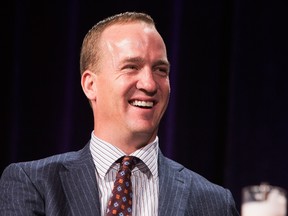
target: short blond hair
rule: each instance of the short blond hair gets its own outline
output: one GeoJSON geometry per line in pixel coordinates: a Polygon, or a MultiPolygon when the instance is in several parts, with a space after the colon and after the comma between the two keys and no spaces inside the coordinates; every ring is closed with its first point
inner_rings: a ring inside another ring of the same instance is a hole
{"type": "Polygon", "coordinates": [[[155,26],[154,21],[151,16],[145,13],[137,12],[124,12],[111,16],[100,21],[91,28],[86,35],[83,40],[80,55],[80,70],[81,76],[84,71],[88,69],[97,72],[97,65],[99,61],[101,54],[101,50],[99,47],[99,40],[101,35],[106,28],[112,25],[117,24],[122,24],[134,22],[144,22],[151,25],[155,26]]]}

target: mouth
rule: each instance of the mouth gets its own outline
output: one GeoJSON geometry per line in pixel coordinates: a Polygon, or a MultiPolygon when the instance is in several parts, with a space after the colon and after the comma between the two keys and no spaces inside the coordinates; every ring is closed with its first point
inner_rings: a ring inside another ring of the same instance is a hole
{"type": "Polygon", "coordinates": [[[155,104],[155,102],[151,101],[145,101],[137,100],[133,100],[128,102],[133,106],[143,108],[149,109],[153,107],[155,104]]]}

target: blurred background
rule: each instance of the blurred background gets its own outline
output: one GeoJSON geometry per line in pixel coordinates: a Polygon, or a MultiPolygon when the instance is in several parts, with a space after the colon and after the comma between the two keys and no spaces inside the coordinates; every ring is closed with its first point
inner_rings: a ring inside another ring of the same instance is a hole
{"type": "Polygon", "coordinates": [[[244,186],[259,184],[265,182],[288,189],[288,58],[287,1],[271,0],[206,0],[202,1],[166,0],[119,0],[115,1],[69,0],[53,1],[11,0],[1,4],[1,27],[0,43],[1,47],[0,136],[0,174],[9,163],[21,161],[33,160],[68,151],[77,150],[83,147],[89,140],[93,126],[91,110],[80,85],[79,56],[82,40],[88,30],[99,20],[116,13],[128,11],[148,12],[153,18],[166,43],[171,64],[171,84],[172,90],[170,104],[162,122],[159,135],[161,149],[165,155],[181,163],[212,181],[230,189],[240,210],[241,190],[244,186]]]}

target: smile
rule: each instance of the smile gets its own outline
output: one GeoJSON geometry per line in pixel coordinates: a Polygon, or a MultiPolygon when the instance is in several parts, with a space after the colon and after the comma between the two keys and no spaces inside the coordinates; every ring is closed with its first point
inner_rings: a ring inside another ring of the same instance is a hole
{"type": "Polygon", "coordinates": [[[134,106],[145,108],[152,108],[154,104],[154,102],[150,101],[144,101],[134,100],[136,101],[131,101],[130,104],[134,106]]]}

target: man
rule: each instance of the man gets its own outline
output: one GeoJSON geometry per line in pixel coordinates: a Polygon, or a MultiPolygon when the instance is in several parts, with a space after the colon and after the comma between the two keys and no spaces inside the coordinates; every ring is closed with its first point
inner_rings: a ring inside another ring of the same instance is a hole
{"type": "Polygon", "coordinates": [[[169,63],[164,42],[157,30],[151,17],[142,13],[126,12],[108,18],[98,23],[88,32],[83,41],[80,60],[81,82],[83,90],[93,110],[94,126],[90,141],[82,150],[58,155],[35,161],[12,164],[4,170],[0,183],[0,215],[77,215],[81,216],[90,215],[106,215],[108,202],[111,196],[113,186],[119,166],[118,159],[126,155],[134,156],[139,159],[131,175],[133,193],[132,216],[166,216],[170,215],[177,216],[187,215],[200,216],[230,216],[239,215],[232,196],[229,190],[214,184],[199,175],[177,163],[163,156],[159,148],[159,141],[157,135],[159,123],[167,107],[170,93],[169,72],[169,63]]]}

